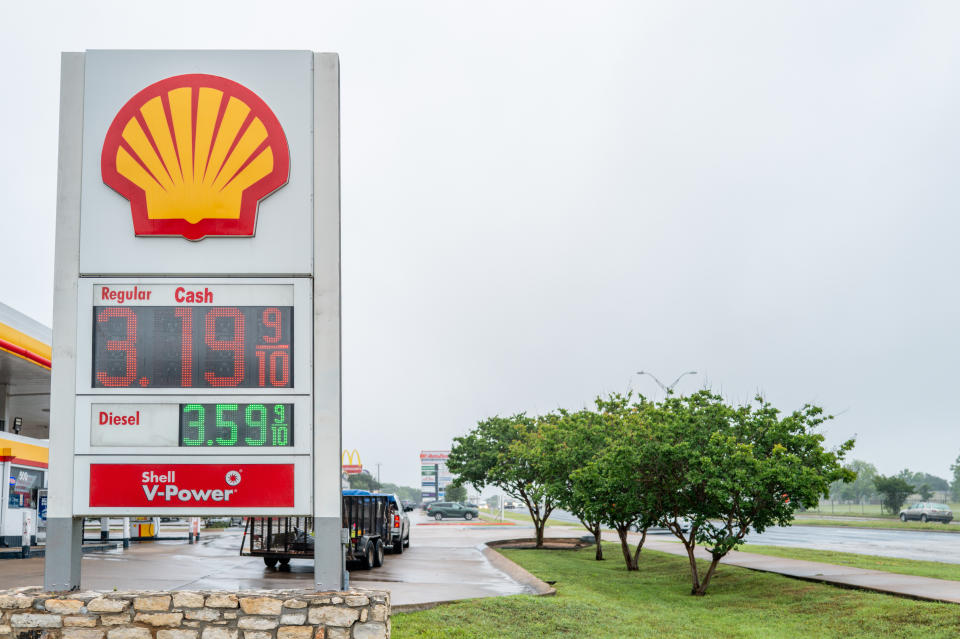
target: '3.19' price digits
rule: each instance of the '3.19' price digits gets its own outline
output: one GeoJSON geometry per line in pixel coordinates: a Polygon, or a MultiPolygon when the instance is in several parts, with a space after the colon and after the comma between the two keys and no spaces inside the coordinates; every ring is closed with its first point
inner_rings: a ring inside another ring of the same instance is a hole
{"type": "Polygon", "coordinates": [[[293,388],[293,308],[288,306],[273,307],[255,306],[223,307],[112,306],[94,308],[93,365],[93,386],[99,388],[293,388]]]}

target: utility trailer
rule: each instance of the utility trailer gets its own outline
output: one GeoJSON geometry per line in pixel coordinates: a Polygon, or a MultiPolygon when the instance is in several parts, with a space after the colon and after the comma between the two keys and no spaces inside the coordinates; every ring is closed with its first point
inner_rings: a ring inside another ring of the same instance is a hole
{"type": "MultiPolygon", "coordinates": [[[[342,527],[349,531],[349,540],[346,546],[346,561],[357,563],[364,569],[379,567],[383,563],[386,544],[390,543],[391,527],[389,512],[388,497],[380,495],[342,495],[342,527]]],[[[241,556],[261,556],[266,566],[288,565],[292,558],[310,559],[314,557],[313,517],[248,517],[241,546],[241,556]]]]}

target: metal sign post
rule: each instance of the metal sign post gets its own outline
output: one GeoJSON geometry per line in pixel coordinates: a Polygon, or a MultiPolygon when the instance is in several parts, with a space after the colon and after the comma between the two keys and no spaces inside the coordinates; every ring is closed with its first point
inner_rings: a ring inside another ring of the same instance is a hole
{"type": "Polygon", "coordinates": [[[96,51],[63,55],[51,418],[49,542],[44,585],[51,591],[79,588],[81,517],[168,515],[305,515],[315,517],[315,586],[328,591],[341,588],[340,496],[339,57],[303,51],[96,51]]]}

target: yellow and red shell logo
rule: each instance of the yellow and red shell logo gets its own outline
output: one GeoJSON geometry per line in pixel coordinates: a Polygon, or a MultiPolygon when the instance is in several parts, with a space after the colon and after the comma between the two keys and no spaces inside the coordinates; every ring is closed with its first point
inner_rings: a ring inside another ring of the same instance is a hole
{"type": "Polygon", "coordinates": [[[208,236],[254,236],[259,201],[288,182],[289,172],[289,149],[281,125],[267,104],[249,89],[229,79],[205,74],[185,74],[161,80],[140,91],[121,108],[108,130],[102,150],[101,167],[103,182],[130,201],[135,235],[182,236],[193,241],[208,236]]]}

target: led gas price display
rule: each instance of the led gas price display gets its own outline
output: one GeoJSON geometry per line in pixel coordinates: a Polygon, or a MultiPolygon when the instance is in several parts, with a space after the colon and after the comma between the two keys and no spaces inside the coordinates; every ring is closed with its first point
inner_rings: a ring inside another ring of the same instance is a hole
{"type": "Polygon", "coordinates": [[[293,405],[280,403],[190,403],[180,405],[179,445],[190,447],[276,447],[293,445],[293,405]]]}
{"type": "Polygon", "coordinates": [[[92,385],[98,388],[293,388],[293,310],[291,306],[93,306],[93,332],[92,385]]]}

